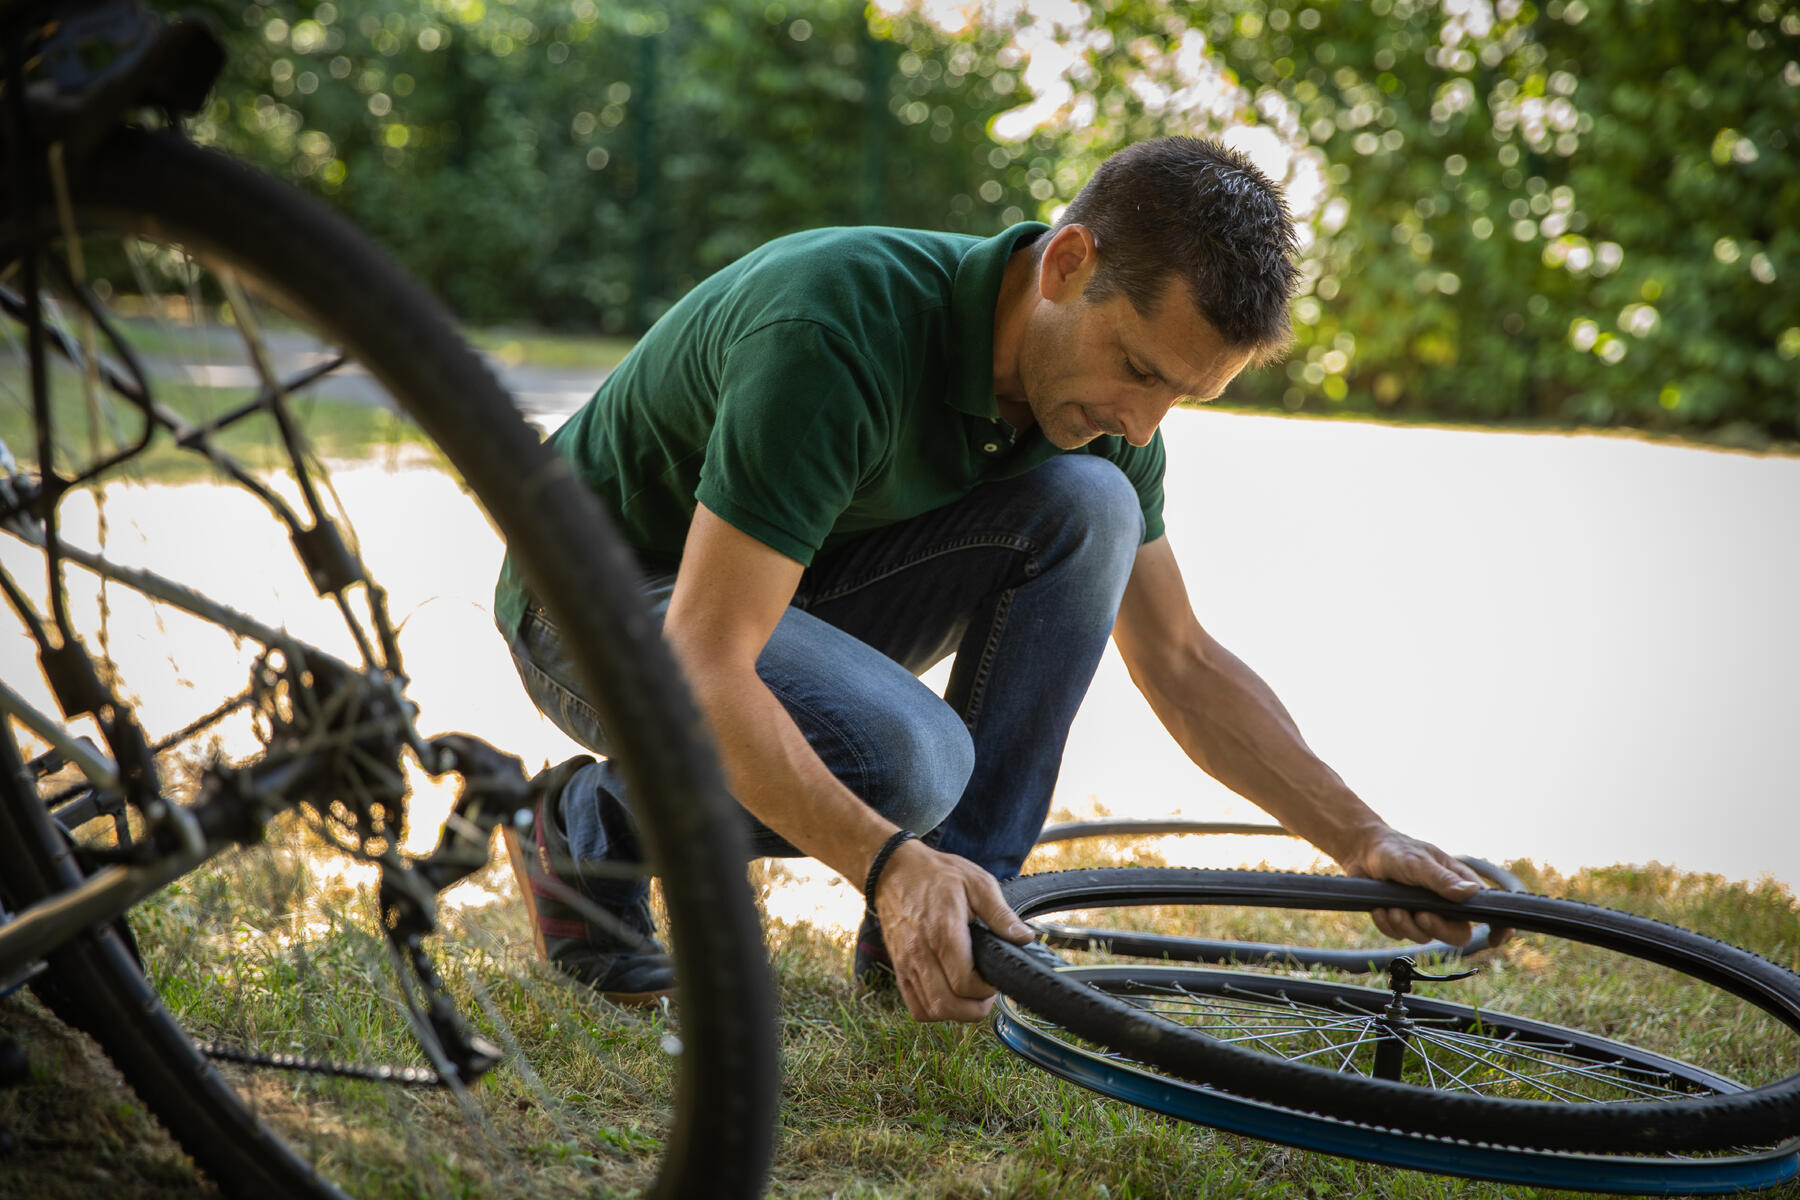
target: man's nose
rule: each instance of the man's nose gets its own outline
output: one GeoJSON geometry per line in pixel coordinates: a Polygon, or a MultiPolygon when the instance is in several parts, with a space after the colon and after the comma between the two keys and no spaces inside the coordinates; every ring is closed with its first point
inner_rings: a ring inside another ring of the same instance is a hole
{"type": "Polygon", "coordinates": [[[1160,398],[1140,398],[1120,407],[1117,412],[1126,440],[1135,446],[1147,445],[1172,404],[1160,398]]]}

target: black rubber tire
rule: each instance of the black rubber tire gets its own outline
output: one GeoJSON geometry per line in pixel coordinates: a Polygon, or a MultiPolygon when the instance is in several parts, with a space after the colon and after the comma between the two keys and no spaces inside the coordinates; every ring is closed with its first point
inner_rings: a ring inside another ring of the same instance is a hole
{"type": "MultiPolygon", "coordinates": [[[[695,710],[637,592],[638,569],[615,535],[602,509],[568,466],[526,425],[486,366],[468,349],[439,305],[353,229],[314,201],[223,156],[162,134],[123,130],[70,181],[79,225],[150,233],[236,265],[343,341],[447,456],[510,544],[533,590],[584,657],[579,665],[606,726],[629,751],[620,761],[635,795],[659,797],[640,811],[673,931],[683,1043],[675,1115],[654,1195],[670,1197],[754,1196],[763,1190],[778,1105],[773,987],[745,869],[743,834],[695,710]]],[[[255,1196],[331,1195],[294,1156],[279,1153],[254,1117],[199,1057],[112,936],[101,933],[67,946],[52,958],[54,967],[92,1010],[87,1025],[150,1107],[207,1172],[230,1193],[255,1196]]],[[[78,875],[8,747],[0,867],[20,904],[69,886],[78,875]]],[[[0,264],[17,253],[18,222],[0,220],[0,264]]]]}
{"type": "MultiPolygon", "coordinates": [[[[1644,1104],[1589,1105],[1509,1100],[1443,1092],[1279,1060],[1217,1041],[1059,976],[1055,970],[978,926],[975,941],[975,962],[983,977],[1023,1006],[1086,1038],[1194,1082],[1287,1108],[1419,1134],[1549,1150],[1601,1153],[1639,1153],[1663,1150],[1709,1151],[1775,1143],[1800,1132],[1800,1073],[1738,1094],[1644,1104]]],[[[1477,919],[1602,947],[1675,969],[1755,1004],[1800,1034],[1800,977],[1754,954],[1670,925],[1585,904],[1524,893],[1482,892],[1459,904],[1418,889],[1360,879],[1267,872],[1127,868],[1062,872],[1020,877],[1002,885],[1007,900],[1023,918],[1048,911],[1132,905],[1187,904],[1348,911],[1395,907],[1477,919]]]]}
{"type": "MultiPolygon", "coordinates": [[[[1417,946],[1367,949],[1327,949],[1289,944],[1217,940],[1072,926],[1042,921],[1046,944],[1059,948],[1103,951],[1115,954],[1183,962],[1251,964],[1255,963],[1327,968],[1360,973],[1384,971],[1403,954],[1420,961],[1458,959],[1488,950],[1492,935],[1488,926],[1477,923],[1466,945],[1435,941],[1417,946]]],[[[1118,818],[1064,823],[1046,827],[1037,840],[1037,846],[1090,837],[1128,837],[1208,834],[1294,837],[1278,824],[1198,821],[1184,818],[1150,819],[1118,818]]],[[[1515,893],[1526,889],[1515,874],[1486,860],[1466,855],[1458,858],[1494,887],[1515,893]]]]}

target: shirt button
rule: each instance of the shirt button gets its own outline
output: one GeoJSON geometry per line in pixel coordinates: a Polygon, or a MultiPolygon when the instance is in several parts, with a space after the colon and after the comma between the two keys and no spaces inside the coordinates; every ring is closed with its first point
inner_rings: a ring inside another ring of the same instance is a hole
{"type": "Polygon", "coordinates": [[[990,454],[997,453],[999,449],[998,443],[993,442],[989,442],[984,444],[982,448],[985,452],[990,454]]]}

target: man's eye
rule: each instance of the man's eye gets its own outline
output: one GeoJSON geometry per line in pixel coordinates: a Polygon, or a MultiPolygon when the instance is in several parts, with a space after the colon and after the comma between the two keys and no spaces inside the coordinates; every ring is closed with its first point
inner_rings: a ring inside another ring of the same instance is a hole
{"type": "Polygon", "coordinates": [[[1145,382],[1154,377],[1150,373],[1139,370],[1129,358],[1125,358],[1124,362],[1127,372],[1139,382],[1145,382]]]}

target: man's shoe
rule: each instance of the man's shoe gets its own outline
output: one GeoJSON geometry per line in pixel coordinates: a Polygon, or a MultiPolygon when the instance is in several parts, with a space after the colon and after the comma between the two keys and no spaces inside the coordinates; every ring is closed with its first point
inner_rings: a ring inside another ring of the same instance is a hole
{"type": "Polygon", "coordinates": [[[530,783],[530,806],[534,816],[531,846],[511,826],[502,829],[508,853],[531,923],[535,945],[541,958],[589,986],[610,1002],[631,1006],[647,1006],[675,993],[673,965],[663,946],[654,939],[654,921],[646,898],[622,909],[595,902],[580,890],[579,877],[559,819],[559,798],[575,773],[596,760],[583,754],[538,774],[530,783]]]}
{"type": "Polygon", "coordinates": [[[886,948],[879,920],[866,912],[858,930],[853,959],[853,978],[858,985],[874,990],[883,990],[892,988],[897,984],[891,958],[886,948]]]}

